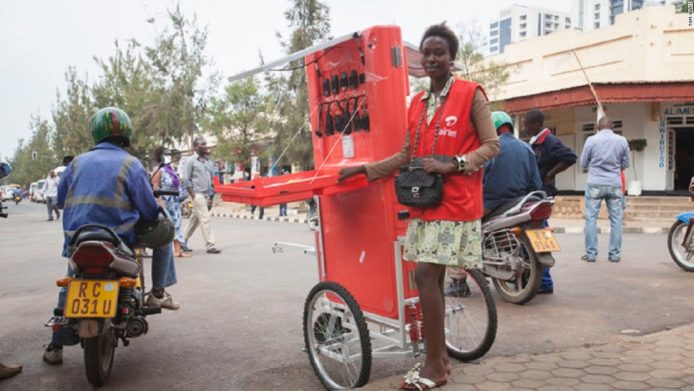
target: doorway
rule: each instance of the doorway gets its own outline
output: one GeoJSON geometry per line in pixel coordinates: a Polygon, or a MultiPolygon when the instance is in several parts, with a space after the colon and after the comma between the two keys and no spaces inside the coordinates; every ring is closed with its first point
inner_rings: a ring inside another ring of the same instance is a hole
{"type": "Polygon", "coordinates": [[[694,126],[688,126],[684,127],[678,127],[673,129],[675,133],[675,154],[674,158],[675,162],[674,191],[687,190],[691,179],[694,175],[694,126]]]}

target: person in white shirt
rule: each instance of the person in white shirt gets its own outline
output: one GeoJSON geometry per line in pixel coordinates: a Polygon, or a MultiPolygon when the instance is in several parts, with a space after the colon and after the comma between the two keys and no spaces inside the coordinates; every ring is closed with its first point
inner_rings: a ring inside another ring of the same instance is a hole
{"type": "Polygon", "coordinates": [[[47,221],[53,221],[53,211],[55,211],[56,219],[60,219],[60,212],[57,206],[57,194],[58,186],[60,178],[56,175],[55,171],[51,170],[47,178],[42,192],[47,205],[48,217],[47,221]]]}

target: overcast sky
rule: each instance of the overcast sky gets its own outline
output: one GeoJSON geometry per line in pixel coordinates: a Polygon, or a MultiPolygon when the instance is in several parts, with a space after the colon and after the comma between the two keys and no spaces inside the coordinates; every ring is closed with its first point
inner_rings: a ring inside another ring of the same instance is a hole
{"type": "MultiPolygon", "coordinates": [[[[166,24],[166,10],[176,4],[172,1],[138,0],[101,1],[97,0],[0,0],[0,128],[0,155],[2,159],[13,154],[18,138],[30,138],[29,119],[33,113],[49,119],[58,89],[65,91],[64,73],[69,66],[75,66],[80,74],[93,80],[100,75],[92,57],[105,58],[114,52],[114,41],[134,38],[148,45],[157,34],[155,25],[147,24],[145,19],[153,17],[166,24]]],[[[215,1],[211,0],[181,0],[180,5],[186,16],[196,14],[201,25],[207,25],[209,31],[207,53],[214,59],[216,68],[226,77],[254,67],[258,64],[258,51],[262,50],[265,60],[270,61],[283,55],[275,34],[288,32],[283,14],[290,0],[215,1]]],[[[451,0],[323,0],[330,8],[332,36],[340,36],[378,24],[395,24],[401,26],[404,40],[416,43],[427,26],[446,20],[453,28],[475,18],[484,27],[504,8],[512,4],[545,7],[569,12],[571,0],[499,0],[475,1],[451,0]]]]}

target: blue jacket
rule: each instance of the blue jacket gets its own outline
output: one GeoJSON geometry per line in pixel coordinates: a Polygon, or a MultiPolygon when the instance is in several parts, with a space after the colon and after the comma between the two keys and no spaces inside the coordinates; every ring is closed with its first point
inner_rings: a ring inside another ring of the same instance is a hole
{"type": "Polygon", "coordinates": [[[483,184],[484,204],[484,209],[494,209],[512,199],[523,196],[532,191],[540,189],[542,185],[534,153],[529,145],[517,139],[511,133],[506,133],[499,136],[500,146],[500,154],[485,163],[483,184]]]}
{"type": "MultiPolygon", "coordinates": [[[[531,146],[536,156],[538,166],[540,173],[542,182],[546,174],[559,163],[563,162],[570,166],[576,163],[577,157],[573,150],[564,145],[557,137],[550,133],[539,139],[531,146]]],[[[557,194],[557,190],[555,186],[555,180],[548,184],[543,183],[542,188],[549,196],[553,196],[557,194]]]]}
{"type": "Polygon", "coordinates": [[[151,221],[157,218],[158,208],[156,200],[153,195],[147,172],[139,161],[124,150],[110,143],[100,143],[91,150],[75,158],[62,174],[58,189],[57,206],[64,209],[63,226],[65,239],[63,251],[63,256],[67,256],[67,244],[76,230],[81,226],[87,224],[101,224],[111,227],[128,245],[137,243],[133,229],[135,225],[140,219],[151,221]]]}

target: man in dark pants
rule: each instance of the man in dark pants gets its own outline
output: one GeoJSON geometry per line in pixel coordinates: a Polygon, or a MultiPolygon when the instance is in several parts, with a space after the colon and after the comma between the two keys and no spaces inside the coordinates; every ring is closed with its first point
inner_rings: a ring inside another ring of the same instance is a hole
{"type": "MultiPolygon", "coordinates": [[[[552,133],[550,129],[544,127],[544,113],[538,109],[533,109],[524,114],[522,125],[523,130],[532,135],[529,143],[535,154],[542,182],[542,190],[546,192],[548,196],[554,196],[558,193],[555,184],[555,179],[556,175],[565,170],[577,162],[577,156],[571,149],[566,146],[556,137],[552,133]]],[[[539,293],[553,293],[553,282],[550,274],[549,269],[545,268],[539,293]]]]}

